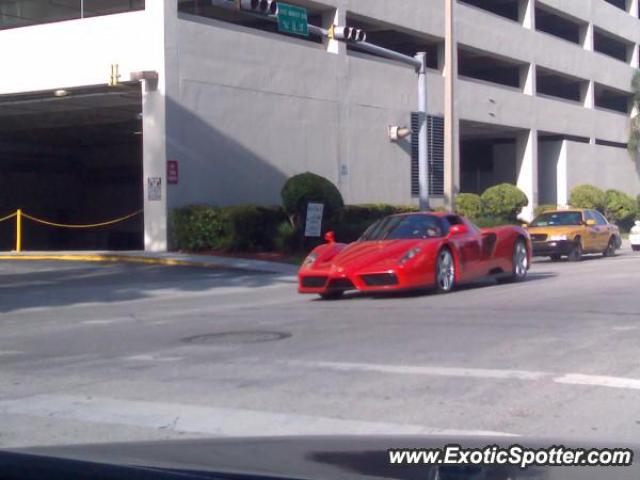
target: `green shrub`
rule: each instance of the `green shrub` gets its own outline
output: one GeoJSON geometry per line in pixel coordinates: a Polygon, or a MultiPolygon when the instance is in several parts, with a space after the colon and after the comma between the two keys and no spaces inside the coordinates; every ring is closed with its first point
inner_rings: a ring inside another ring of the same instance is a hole
{"type": "Polygon", "coordinates": [[[208,206],[200,205],[192,205],[173,210],[170,215],[169,221],[171,248],[180,250],[199,251],[218,248],[224,235],[224,223],[221,218],[219,210],[208,206]]]}
{"type": "Polygon", "coordinates": [[[605,193],[598,188],[592,185],[578,185],[571,191],[570,200],[570,206],[578,208],[595,209],[603,213],[605,212],[605,193]]]}
{"type": "Polygon", "coordinates": [[[324,204],[324,211],[323,215],[325,219],[330,219],[337,215],[344,206],[344,201],[339,191],[335,185],[325,178],[312,173],[307,172],[290,178],[285,184],[281,192],[284,209],[298,228],[303,223],[306,216],[307,205],[311,202],[324,204]]]}
{"type": "Polygon", "coordinates": [[[269,251],[274,248],[279,226],[288,219],[282,209],[278,207],[269,208],[253,205],[239,205],[222,209],[220,214],[223,220],[225,228],[225,237],[222,242],[221,247],[228,250],[245,251],[269,251]]]}
{"type": "Polygon", "coordinates": [[[455,208],[455,212],[472,220],[480,218],[482,214],[482,200],[479,195],[471,193],[461,193],[456,197],[455,208]]]}
{"type": "Polygon", "coordinates": [[[286,253],[295,253],[299,243],[294,226],[288,221],[283,222],[278,226],[274,244],[276,251],[286,253]]]}
{"type": "Polygon", "coordinates": [[[536,217],[548,211],[555,210],[557,209],[557,205],[553,204],[544,204],[540,205],[534,209],[534,216],[536,217]]]}
{"type": "Polygon", "coordinates": [[[617,224],[624,229],[630,229],[633,222],[637,213],[637,203],[632,197],[625,193],[617,190],[607,190],[605,194],[605,214],[609,220],[617,224]]]}
{"type": "Polygon", "coordinates": [[[487,217],[498,219],[503,219],[510,222],[517,222],[517,217],[523,208],[529,204],[527,196],[515,185],[504,183],[487,189],[481,196],[483,214],[487,217]]]}

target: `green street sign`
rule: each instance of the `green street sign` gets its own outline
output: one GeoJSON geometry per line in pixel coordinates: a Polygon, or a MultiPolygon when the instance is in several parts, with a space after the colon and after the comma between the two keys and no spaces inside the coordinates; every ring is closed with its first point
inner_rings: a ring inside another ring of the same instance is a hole
{"type": "Polygon", "coordinates": [[[307,10],[300,7],[278,2],[278,30],[283,33],[308,37],[309,35],[307,10]]]}

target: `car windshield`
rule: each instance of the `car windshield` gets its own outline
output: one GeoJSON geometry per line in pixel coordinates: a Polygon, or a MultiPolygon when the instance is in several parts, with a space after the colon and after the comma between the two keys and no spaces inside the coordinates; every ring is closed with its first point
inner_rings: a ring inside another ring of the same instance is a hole
{"type": "Polygon", "coordinates": [[[373,224],[363,235],[359,240],[364,241],[395,240],[398,239],[422,239],[443,237],[443,228],[441,218],[430,215],[417,214],[411,215],[393,216],[387,217],[373,224]]]}
{"type": "Polygon", "coordinates": [[[540,215],[531,222],[530,226],[537,227],[560,226],[580,225],[582,222],[582,216],[580,212],[550,212],[540,215]]]}

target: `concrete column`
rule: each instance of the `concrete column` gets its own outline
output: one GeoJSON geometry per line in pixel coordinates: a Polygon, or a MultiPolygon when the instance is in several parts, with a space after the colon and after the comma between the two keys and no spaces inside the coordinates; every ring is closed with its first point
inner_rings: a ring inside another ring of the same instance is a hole
{"type": "Polygon", "coordinates": [[[527,66],[523,66],[520,73],[521,75],[521,84],[523,87],[523,91],[526,95],[535,96],[537,91],[537,87],[536,83],[537,79],[536,74],[537,65],[532,63],[527,66]]]}
{"type": "Polygon", "coordinates": [[[634,44],[633,49],[631,56],[631,64],[630,62],[631,67],[636,68],[640,68],[640,45],[634,44]]]}
{"type": "Polygon", "coordinates": [[[517,180],[517,185],[527,196],[529,200],[529,205],[524,208],[520,216],[523,220],[528,221],[533,220],[533,213],[535,208],[538,204],[538,134],[537,130],[533,129],[517,136],[516,142],[517,168],[516,172],[517,180]]]}
{"type": "Polygon", "coordinates": [[[586,27],[583,36],[583,48],[588,51],[594,51],[594,25],[590,22],[586,27]]]}
{"type": "Polygon", "coordinates": [[[445,66],[444,70],[445,88],[445,95],[444,112],[445,116],[444,139],[444,192],[445,206],[450,209],[454,208],[455,196],[459,190],[460,181],[459,128],[459,122],[455,96],[457,83],[457,49],[455,16],[457,0],[446,0],[445,24],[445,66]]]}
{"type": "Polygon", "coordinates": [[[557,171],[556,175],[557,187],[557,204],[560,206],[568,206],[569,201],[568,178],[567,153],[567,141],[563,140],[557,163],[557,171]]]}
{"type": "Polygon", "coordinates": [[[593,109],[595,106],[595,100],[594,81],[589,81],[582,84],[581,87],[581,91],[583,102],[583,106],[586,108],[593,109]]]}
{"type": "Polygon", "coordinates": [[[147,2],[146,10],[148,33],[146,40],[149,53],[158,72],[158,81],[153,83],[146,80],[142,81],[143,168],[144,210],[144,243],[146,251],[166,251],[168,247],[167,234],[166,136],[166,99],[165,50],[165,29],[166,9],[169,2],[147,2]]]}
{"type": "Polygon", "coordinates": [[[531,30],[535,30],[535,0],[521,0],[519,5],[521,22],[524,27],[531,30]]]}

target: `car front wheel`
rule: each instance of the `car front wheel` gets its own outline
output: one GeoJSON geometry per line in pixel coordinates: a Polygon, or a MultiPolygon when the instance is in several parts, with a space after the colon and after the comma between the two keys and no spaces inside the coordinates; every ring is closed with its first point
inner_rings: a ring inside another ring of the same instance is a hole
{"type": "Polygon", "coordinates": [[[441,250],[438,256],[436,264],[436,288],[439,293],[447,293],[453,290],[455,283],[455,265],[453,257],[450,250],[446,249],[441,250]]]}
{"type": "Polygon", "coordinates": [[[615,256],[616,250],[616,239],[612,236],[609,241],[606,249],[604,250],[603,255],[605,257],[611,257],[615,256]]]}
{"type": "Polygon", "coordinates": [[[568,256],[568,261],[573,262],[578,262],[582,260],[583,254],[583,250],[580,239],[577,239],[568,256]]]}

